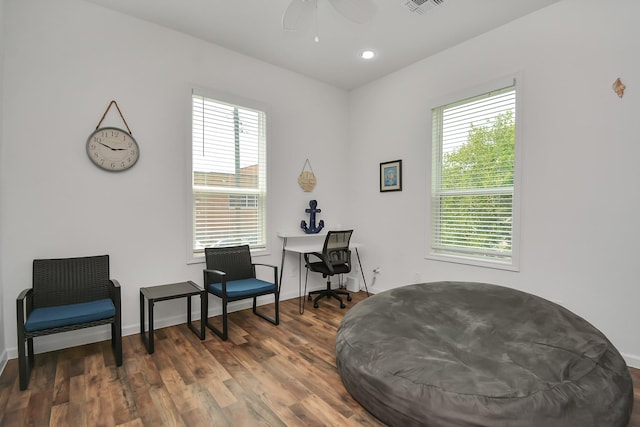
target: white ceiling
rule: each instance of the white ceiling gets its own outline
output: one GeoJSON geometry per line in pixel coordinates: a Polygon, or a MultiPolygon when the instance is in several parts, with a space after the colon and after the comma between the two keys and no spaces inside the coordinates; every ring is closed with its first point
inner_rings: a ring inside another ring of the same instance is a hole
{"type": "Polygon", "coordinates": [[[320,40],[314,43],[315,31],[312,24],[308,31],[298,32],[284,31],[281,26],[282,16],[291,0],[84,0],[89,2],[182,32],[284,68],[297,72],[346,90],[351,90],[408,65],[561,0],[446,0],[438,6],[428,8],[424,14],[412,13],[405,5],[406,0],[374,0],[377,11],[373,20],[364,24],[353,23],[338,13],[327,0],[318,0],[317,33],[320,40]],[[365,61],[358,56],[363,49],[373,49],[378,55],[374,60],[365,61]]]}

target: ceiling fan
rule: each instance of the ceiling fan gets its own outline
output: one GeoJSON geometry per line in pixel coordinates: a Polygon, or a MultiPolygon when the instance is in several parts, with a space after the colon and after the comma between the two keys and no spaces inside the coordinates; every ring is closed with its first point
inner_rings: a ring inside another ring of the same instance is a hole
{"type": "MultiPolygon", "coordinates": [[[[291,2],[285,11],[282,20],[282,26],[284,30],[301,31],[310,27],[313,17],[317,15],[317,6],[318,0],[291,0],[291,2]]],[[[346,18],[357,23],[365,23],[369,21],[374,17],[376,10],[373,0],[328,0],[337,11],[346,18]]]]}

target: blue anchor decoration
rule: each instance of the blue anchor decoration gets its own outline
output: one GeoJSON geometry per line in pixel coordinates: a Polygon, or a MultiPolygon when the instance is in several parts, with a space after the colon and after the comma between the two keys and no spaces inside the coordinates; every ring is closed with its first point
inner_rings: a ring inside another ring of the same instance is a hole
{"type": "Polygon", "coordinates": [[[305,220],[301,221],[301,227],[306,234],[314,234],[319,233],[323,229],[324,225],[324,221],[322,220],[319,221],[319,224],[316,228],[316,213],[320,213],[322,209],[317,209],[317,200],[310,200],[309,204],[310,208],[305,210],[305,212],[310,214],[310,224],[308,228],[305,220]]]}

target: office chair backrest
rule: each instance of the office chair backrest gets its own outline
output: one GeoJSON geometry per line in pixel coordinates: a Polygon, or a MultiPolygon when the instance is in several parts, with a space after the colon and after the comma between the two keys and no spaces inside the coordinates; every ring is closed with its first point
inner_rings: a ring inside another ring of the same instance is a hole
{"type": "Polygon", "coordinates": [[[344,264],[350,262],[350,258],[349,243],[353,230],[342,230],[340,231],[329,231],[325,240],[323,249],[323,253],[332,264],[344,264]]]}

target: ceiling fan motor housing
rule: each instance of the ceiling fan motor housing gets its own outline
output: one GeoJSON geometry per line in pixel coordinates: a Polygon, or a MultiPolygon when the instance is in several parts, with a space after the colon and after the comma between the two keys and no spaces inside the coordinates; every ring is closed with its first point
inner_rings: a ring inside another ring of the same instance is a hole
{"type": "Polygon", "coordinates": [[[404,4],[410,11],[414,13],[423,14],[427,11],[433,8],[442,4],[446,0],[406,0],[404,4]]]}

